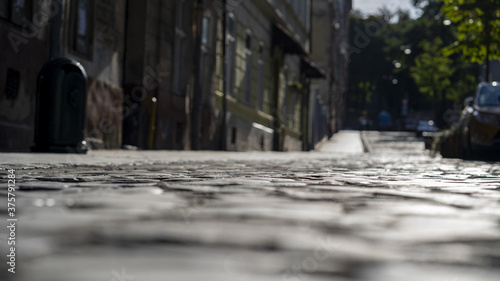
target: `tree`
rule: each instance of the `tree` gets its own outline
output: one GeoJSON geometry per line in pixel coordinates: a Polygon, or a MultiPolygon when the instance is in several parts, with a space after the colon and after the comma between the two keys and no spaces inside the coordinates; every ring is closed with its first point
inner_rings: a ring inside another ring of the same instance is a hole
{"type": "Polygon", "coordinates": [[[462,53],[465,59],[471,62],[482,63],[484,62],[486,66],[485,76],[485,80],[489,82],[490,70],[490,59],[500,59],[500,0],[483,0],[479,1],[473,0],[439,0],[444,3],[441,9],[446,18],[457,25],[458,34],[457,41],[446,48],[446,55],[450,55],[458,52],[462,53]]]}
{"type": "Polygon", "coordinates": [[[415,65],[410,68],[410,72],[412,77],[422,93],[426,94],[431,98],[437,98],[450,84],[450,78],[453,74],[454,71],[451,67],[452,61],[450,58],[443,56],[441,47],[442,43],[441,39],[437,38],[431,43],[428,41],[422,41],[420,44],[424,52],[415,59],[415,65]]]}
{"type": "Polygon", "coordinates": [[[452,45],[457,39],[458,33],[456,25],[445,25],[447,19],[442,12],[443,0],[413,0],[415,6],[422,10],[418,19],[411,18],[407,12],[399,10],[392,11],[387,8],[381,10],[375,15],[364,17],[361,13],[351,13],[350,34],[350,52],[348,109],[352,118],[361,116],[366,111],[373,117],[381,110],[389,111],[394,118],[422,118],[432,112],[428,110],[431,103],[435,114],[434,119],[439,125],[450,126],[445,121],[442,114],[438,114],[438,110],[443,111],[461,103],[463,99],[474,92],[479,74],[479,65],[471,63],[458,53],[444,57],[441,47],[452,45]],[[408,101],[409,112],[407,116],[402,116],[401,106],[403,100],[408,101]],[[382,23],[381,27],[376,34],[372,29],[375,23],[382,23]],[[434,86],[425,87],[424,81],[433,81],[434,86]],[[430,69],[428,74],[424,66],[430,69]]]}
{"type": "Polygon", "coordinates": [[[386,14],[374,15],[364,18],[359,14],[353,13],[350,18],[350,43],[351,53],[349,67],[349,92],[347,104],[347,110],[350,119],[357,120],[366,111],[374,111],[369,113],[374,115],[377,110],[377,105],[381,100],[381,94],[387,92],[381,80],[382,74],[390,74],[393,67],[391,62],[386,60],[386,56],[384,52],[385,42],[385,29],[388,24],[387,20],[391,16],[386,14]]]}
{"type": "Polygon", "coordinates": [[[451,66],[453,62],[450,58],[443,56],[442,45],[441,39],[437,38],[432,43],[428,41],[422,41],[419,46],[425,51],[415,58],[415,65],[410,68],[410,74],[417,85],[421,93],[425,94],[432,99],[434,112],[436,113],[436,102],[440,97],[443,104],[446,100],[446,88],[451,85],[450,80],[455,70],[451,66]]]}

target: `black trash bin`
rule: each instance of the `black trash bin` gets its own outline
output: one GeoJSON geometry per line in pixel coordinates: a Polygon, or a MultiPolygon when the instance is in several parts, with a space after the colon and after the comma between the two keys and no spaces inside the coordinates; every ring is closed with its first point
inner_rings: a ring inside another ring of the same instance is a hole
{"type": "Polygon", "coordinates": [[[59,58],[47,62],[42,68],[38,76],[36,99],[35,142],[32,152],[80,153],[85,153],[89,150],[85,141],[84,142],[85,132],[87,87],[87,77],[84,68],[76,61],[65,58],[59,58]]]}

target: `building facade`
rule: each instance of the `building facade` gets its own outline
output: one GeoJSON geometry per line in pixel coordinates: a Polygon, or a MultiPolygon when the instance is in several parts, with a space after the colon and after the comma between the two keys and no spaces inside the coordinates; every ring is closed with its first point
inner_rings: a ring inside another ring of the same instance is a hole
{"type": "Polygon", "coordinates": [[[0,88],[7,90],[0,95],[0,149],[6,151],[28,151],[33,144],[35,117],[37,77],[42,66],[52,58],[67,57],[80,62],[85,69],[88,77],[86,136],[90,139],[96,139],[102,147],[117,148],[121,146],[122,121],[122,76],[126,0],[110,1],[77,0],[69,1],[24,1],[2,0],[0,5],[1,9],[0,24],[0,36],[9,40],[1,40],[0,64],[0,88]]]}
{"type": "Polygon", "coordinates": [[[334,31],[332,34],[331,42],[332,47],[332,60],[331,64],[333,69],[333,85],[334,93],[333,104],[329,106],[334,109],[335,113],[333,123],[335,124],[334,133],[343,128],[344,121],[346,118],[346,110],[348,87],[348,73],[349,55],[350,53],[348,48],[349,36],[349,23],[350,19],[349,14],[352,9],[352,0],[335,0],[337,1],[332,1],[334,6],[333,11],[335,16],[334,31]]]}
{"type": "Polygon", "coordinates": [[[218,57],[216,70],[218,107],[219,111],[226,111],[225,118],[225,142],[228,150],[269,150],[284,151],[308,149],[309,138],[310,88],[311,77],[323,77],[322,71],[310,62],[311,0],[279,1],[254,0],[252,1],[227,1],[225,13],[225,23],[221,25],[225,31],[219,32],[217,48],[218,57]]]}
{"type": "MultiPolygon", "coordinates": [[[[209,99],[212,79],[208,78],[213,71],[216,48],[206,45],[199,61],[195,45],[198,33],[203,23],[199,22],[207,10],[214,9],[210,1],[181,0],[177,1],[95,0],[16,1],[12,0],[1,0],[0,5],[0,36],[9,40],[1,40],[0,88],[5,89],[0,95],[0,149],[6,151],[28,151],[33,144],[34,132],[37,76],[43,65],[52,58],[65,57],[78,61],[84,68],[88,76],[86,139],[94,147],[111,149],[125,146],[147,149],[190,149],[192,141],[191,126],[193,117],[201,120],[198,128],[209,128],[203,130],[204,148],[211,148],[210,139],[214,134],[214,98],[209,99]],[[194,98],[195,84],[201,89],[201,99],[194,98]]],[[[212,27],[211,33],[216,33],[216,26],[212,27]]]]}
{"type": "MultiPolygon", "coordinates": [[[[348,70],[347,68],[349,60],[347,48],[348,44],[349,14],[352,8],[352,0],[313,0],[313,11],[312,50],[311,56],[314,62],[320,67],[325,70],[326,75],[326,79],[314,80],[312,84],[312,92],[316,101],[318,110],[314,109],[313,111],[324,111],[325,115],[320,117],[322,122],[326,118],[327,128],[327,136],[330,137],[336,132],[341,129],[345,118],[345,111],[347,88],[348,70]]],[[[316,132],[315,140],[322,135],[316,132]]]]}
{"type": "Polygon", "coordinates": [[[5,151],[26,150],[33,144],[34,134],[35,96],[38,71],[49,57],[50,53],[49,35],[46,27],[47,19],[38,19],[36,24],[32,20],[27,22],[26,19],[32,19],[39,15],[49,13],[48,8],[37,3],[16,3],[19,1],[9,1],[1,0],[0,5],[0,47],[0,148],[5,151]]]}
{"type": "MultiPolygon", "coordinates": [[[[0,151],[28,151],[33,144],[37,77],[42,65],[52,58],[68,57],[81,63],[88,75],[87,111],[85,135],[88,142],[95,148],[179,149],[268,150],[285,151],[310,149],[326,135],[326,128],[332,119],[330,104],[321,101],[321,96],[328,96],[337,79],[333,77],[332,63],[318,67],[312,58],[316,44],[326,44],[324,40],[313,43],[313,0],[178,0],[174,1],[100,0],[74,0],[30,1],[0,0],[0,36],[9,39],[0,41],[0,88],[5,90],[0,93],[0,151]],[[313,86],[320,80],[328,81],[329,91],[313,86]]],[[[329,45],[336,40],[332,35],[329,45]]]]}

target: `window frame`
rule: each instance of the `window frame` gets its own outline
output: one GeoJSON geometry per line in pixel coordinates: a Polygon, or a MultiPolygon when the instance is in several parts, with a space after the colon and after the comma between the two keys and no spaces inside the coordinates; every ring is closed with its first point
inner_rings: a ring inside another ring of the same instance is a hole
{"type": "Polygon", "coordinates": [[[94,30],[95,8],[95,0],[72,0],[70,3],[70,33],[68,37],[68,44],[71,54],[76,55],[83,58],[88,60],[92,60],[93,56],[94,38],[94,30]],[[85,51],[79,48],[78,43],[79,38],[84,36],[79,36],[79,25],[80,21],[79,14],[79,9],[80,1],[88,1],[88,8],[85,21],[86,27],[85,31],[86,49],[85,51]]]}
{"type": "Polygon", "coordinates": [[[0,20],[2,20],[10,23],[18,27],[22,27],[26,25],[26,23],[22,21],[24,19],[29,22],[32,18],[33,14],[33,1],[31,0],[25,0],[23,1],[24,5],[24,14],[18,21],[14,19],[14,13],[13,9],[14,5],[14,0],[0,0],[1,1],[6,3],[6,16],[0,16],[0,20]]]}

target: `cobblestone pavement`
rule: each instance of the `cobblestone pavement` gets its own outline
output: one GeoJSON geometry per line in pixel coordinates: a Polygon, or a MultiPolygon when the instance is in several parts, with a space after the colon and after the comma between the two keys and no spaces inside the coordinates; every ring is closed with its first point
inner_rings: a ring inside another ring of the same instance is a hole
{"type": "Polygon", "coordinates": [[[394,132],[366,132],[363,137],[369,153],[344,152],[339,147],[307,153],[218,153],[214,152],[150,154],[141,151],[116,161],[118,152],[99,152],[102,158],[82,157],[80,163],[36,155],[36,160],[29,161],[30,155],[0,154],[0,167],[16,169],[16,218],[16,275],[7,272],[7,189],[6,170],[2,170],[0,224],[1,280],[75,281],[238,280],[362,280],[386,281],[417,280],[461,281],[500,280],[500,164],[491,162],[466,161],[429,156],[422,143],[410,134],[394,132]],[[108,157],[108,163],[98,163],[108,157]]]}

